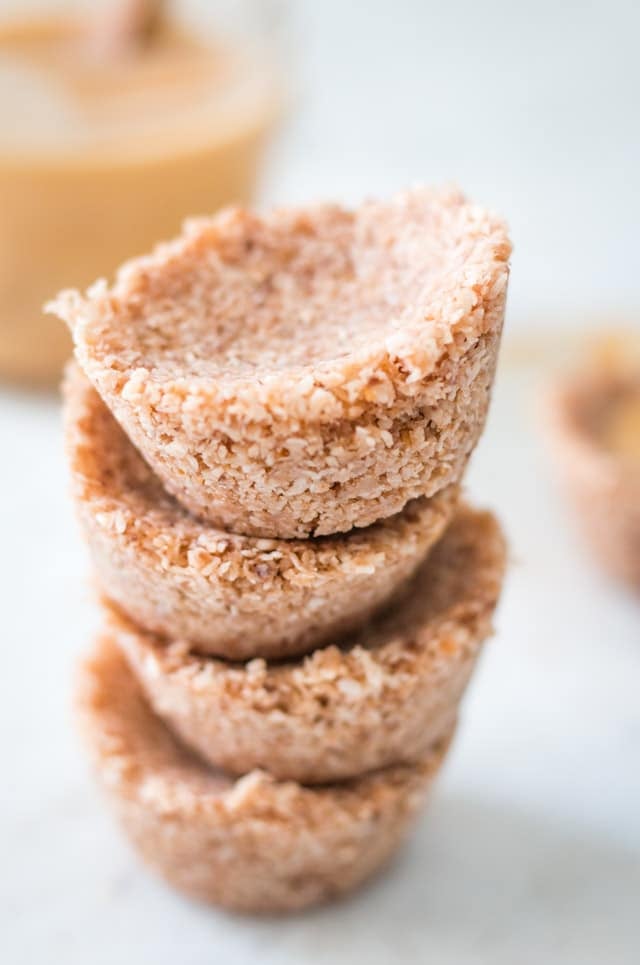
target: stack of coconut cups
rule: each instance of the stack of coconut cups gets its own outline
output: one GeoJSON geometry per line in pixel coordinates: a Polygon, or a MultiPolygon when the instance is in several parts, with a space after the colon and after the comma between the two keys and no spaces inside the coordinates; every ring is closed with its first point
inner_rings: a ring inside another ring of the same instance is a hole
{"type": "Polygon", "coordinates": [[[104,628],[81,672],[78,699],[81,725],[97,773],[130,839],[149,865],[187,894],[237,910],[266,912],[296,909],[348,891],[385,864],[407,833],[451,743],[461,699],[492,621],[504,571],[505,545],[495,517],[459,501],[459,482],[485,422],[504,314],[510,246],[503,222],[455,192],[418,189],[350,211],[331,205],[274,211],[264,218],[238,208],[186,224],[181,238],[123,266],[111,288],[99,281],[85,295],[64,291],[51,306],[72,328],[77,362],[66,377],[66,441],[76,503],[103,601],[104,628]]]}

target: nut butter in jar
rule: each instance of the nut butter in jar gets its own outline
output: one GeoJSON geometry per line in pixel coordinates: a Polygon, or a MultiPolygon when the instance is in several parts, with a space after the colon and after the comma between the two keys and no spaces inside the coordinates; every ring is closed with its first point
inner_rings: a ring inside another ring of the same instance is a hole
{"type": "Polygon", "coordinates": [[[180,20],[181,4],[116,0],[111,3],[86,5],[87,14],[11,17],[0,24],[0,379],[42,385],[56,384],[71,344],[63,325],[42,313],[42,304],[64,286],[87,286],[98,277],[109,276],[122,260],[149,249],[156,241],[173,236],[185,216],[211,212],[225,203],[249,201],[254,190],[264,147],[280,111],[281,86],[264,22],[264,3],[200,3],[201,13],[190,25],[180,20]],[[231,30],[222,16],[225,7],[243,8],[239,33],[237,15],[231,30]]]}

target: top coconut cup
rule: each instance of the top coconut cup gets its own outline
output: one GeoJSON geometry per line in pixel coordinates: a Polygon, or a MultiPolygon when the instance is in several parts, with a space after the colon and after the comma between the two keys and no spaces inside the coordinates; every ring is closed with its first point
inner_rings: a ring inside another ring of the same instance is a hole
{"type": "Polygon", "coordinates": [[[411,498],[431,495],[460,478],[485,422],[504,313],[510,246],[504,222],[455,193],[415,189],[386,202],[367,202],[353,212],[331,205],[275,211],[264,217],[239,209],[226,210],[213,218],[187,222],[180,238],[122,266],[111,289],[101,280],[85,294],[65,291],[48,307],[67,321],[74,337],[76,358],[120,423],[169,491],[191,512],[218,526],[246,535],[291,538],[342,532],[398,513],[411,498]]]}

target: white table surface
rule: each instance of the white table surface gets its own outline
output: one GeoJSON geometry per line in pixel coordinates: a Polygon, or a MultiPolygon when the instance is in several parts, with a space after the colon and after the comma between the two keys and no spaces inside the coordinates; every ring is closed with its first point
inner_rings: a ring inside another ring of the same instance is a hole
{"type": "Polygon", "coordinates": [[[512,566],[497,620],[498,629],[469,692],[459,736],[430,806],[410,843],[388,874],[352,899],[291,919],[264,921],[239,919],[187,903],[144,871],[128,849],[93,788],[70,725],[69,694],[74,661],[87,646],[96,618],[88,589],[86,561],[67,500],[58,411],[51,402],[5,393],[0,396],[2,543],[0,562],[4,629],[0,703],[3,774],[1,920],[3,962],[11,963],[200,965],[204,963],[318,963],[416,961],[446,965],[637,964],[640,949],[640,601],[604,581],[584,557],[553,486],[532,425],[533,372],[503,368],[489,426],[473,464],[469,483],[476,500],[499,509],[512,543],[512,566]]]}

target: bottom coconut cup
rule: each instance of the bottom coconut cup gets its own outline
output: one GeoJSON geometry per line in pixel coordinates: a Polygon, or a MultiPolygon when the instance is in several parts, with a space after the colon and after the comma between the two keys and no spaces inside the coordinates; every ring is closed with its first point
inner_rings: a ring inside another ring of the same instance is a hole
{"type": "Polygon", "coordinates": [[[108,633],[125,655],[153,709],[186,744],[215,766],[237,776],[262,768],[278,779],[316,785],[350,778],[394,764],[419,760],[432,745],[450,731],[483,643],[491,631],[493,613],[500,593],[505,562],[505,542],[494,515],[462,507],[442,538],[405,590],[404,596],[380,616],[364,624],[358,633],[303,658],[272,663],[257,659],[241,665],[191,653],[188,641],[165,641],[143,631],[112,610],[108,617],[108,633]]]}
{"type": "Polygon", "coordinates": [[[640,372],[603,369],[584,370],[565,380],[553,391],[547,401],[547,432],[562,482],[586,540],[602,567],[615,578],[640,591],[640,372]]]}
{"type": "Polygon", "coordinates": [[[433,748],[418,764],[393,766],[344,783],[311,788],[291,782],[280,782],[258,770],[236,780],[208,766],[181,745],[150,709],[123,656],[107,635],[102,638],[80,674],[78,705],[81,725],[95,769],[127,834],[145,861],[172,885],[192,897],[241,912],[270,913],[293,911],[350,891],[383,866],[405,836],[446,753],[449,736],[433,748]]]}

